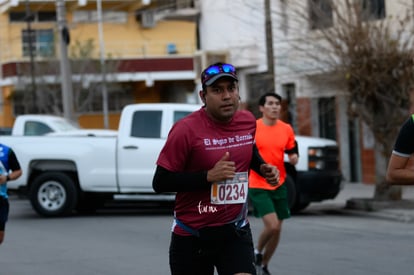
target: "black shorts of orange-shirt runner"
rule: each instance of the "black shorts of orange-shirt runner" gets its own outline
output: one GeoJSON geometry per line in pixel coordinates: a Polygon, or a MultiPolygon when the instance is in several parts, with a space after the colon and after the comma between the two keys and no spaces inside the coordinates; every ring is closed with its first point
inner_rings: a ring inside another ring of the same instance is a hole
{"type": "Polygon", "coordinates": [[[251,231],[249,223],[239,229],[233,223],[218,227],[210,227],[199,230],[200,236],[182,236],[172,233],[169,254],[171,275],[213,275],[215,267],[219,275],[232,275],[238,273],[245,273],[256,274],[254,263],[254,251],[251,231]]]}
{"type": "Polygon", "coordinates": [[[4,231],[6,223],[8,219],[9,211],[9,204],[8,199],[4,198],[5,197],[0,196],[0,231],[4,231]]]}

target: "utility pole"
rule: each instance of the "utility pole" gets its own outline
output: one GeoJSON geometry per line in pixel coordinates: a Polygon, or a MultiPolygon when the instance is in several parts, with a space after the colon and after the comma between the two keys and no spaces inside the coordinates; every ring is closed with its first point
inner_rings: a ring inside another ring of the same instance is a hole
{"type": "Polygon", "coordinates": [[[70,64],[68,60],[67,50],[67,46],[69,42],[69,32],[66,25],[66,15],[65,0],[57,0],[56,3],[58,27],[60,40],[60,61],[61,77],[62,97],[63,109],[64,117],[70,120],[74,121],[74,115],[72,82],[71,80],[72,76],[71,71],[70,64]]]}
{"type": "Polygon", "coordinates": [[[268,74],[271,79],[267,82],[269,86],[269,90],[272,91],[276,92],[275,85],[275,79],[274,58],[273,43],[272,22],[272,17],[270,0],[265,0],[265,22],[266,42],[267,64],[268,70],[268,74]]]}
{"type": "Polygon", "coordinates": [[[102,81],[101,85],[102,89],[103,109],[104,124],[104,128],[107,129],[109,128],[108,109],[108,95],[106,82],[106,72],[105,55],[105,51],[103,33],[103,26],[102,9],[102,5],[101,0],[97,0],[98,31],[99,35],[100,49],[100,59],[101,69],[102,81]]]}
{"type": "MultiPolygon", "coordinates": [[[[32,113],[30,112],[36,113],[37,109],[36,94],[36,85],[34,72],[35,72],[34,64],[33,41],[34,37],[35,39],[35,34],[31,27],[31,21],[33,20],[33,16],[30,10],[29,1],[27,0],[25,2],[25,14],[27,25],[28,44],[29,50],[30,63],[30,67],[31,85],[30,94],[27,98],[31,98],[32,107],[28,110],[25,111],[32,113]]],[[[27,105],[30,106],[30,104],[27,105]]]]}

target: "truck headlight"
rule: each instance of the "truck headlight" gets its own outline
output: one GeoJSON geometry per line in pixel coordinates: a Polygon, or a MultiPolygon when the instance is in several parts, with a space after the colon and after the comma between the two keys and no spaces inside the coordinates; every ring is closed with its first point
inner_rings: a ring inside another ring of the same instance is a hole
{"type": "Polygon", "coordinates": [[[321,170],[325,168],[325,162],[321,160],[310,160],[308,166],[309,164],[309,169],[314,169],[321,170]]]}
{"type": "Polygon", "coordinates": [[[323,150],[320,148],[309,148],[308,151],[308,155],[311,157],[319,157],[323,156],[323,150]]]}

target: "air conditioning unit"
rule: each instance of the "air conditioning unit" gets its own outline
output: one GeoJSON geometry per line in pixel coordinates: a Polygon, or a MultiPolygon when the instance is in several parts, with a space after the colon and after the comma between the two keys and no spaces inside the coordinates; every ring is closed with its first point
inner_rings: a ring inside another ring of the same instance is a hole
{"type": "Polygon", "coordinates": [[[155,21],[155,11],[153,10],[146,10],[141,13],[141,24],[143,28],[152,28],[154,27],[156,22],[155,21]]]}
{"type": "Polygon", "coordinates": [[[221,50],[223,51],[217,50],[213,51],[197,51],[194,56],[193,60],[194,72],[195,70],[197,80],[199,80],[199,78],[203,69],[212,64],[220,62],[223,63],[229,63],[230,61],[230,56],[229,51],[221,50]]]}
{"type": "Polygon", "coordinates": [[[190,0],[176,0],[176,9],[179,9],[192,8],[192,2],[194,1],[190,0]]]}
{"type": "Polygon", "coordinates": [[[222,63],[229,63],[229,52],[227,51],[206,51],[204,52],[205,56],[205,67],[215,63],[221,62],[222,63]]]}

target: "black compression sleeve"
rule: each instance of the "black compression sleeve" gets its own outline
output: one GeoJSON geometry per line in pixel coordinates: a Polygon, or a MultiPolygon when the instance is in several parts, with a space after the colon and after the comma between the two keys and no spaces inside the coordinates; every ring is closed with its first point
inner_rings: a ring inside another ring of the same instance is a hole
{"type": "Polygon", "coordinates": [[[265,164],[265,162],[261,156],[257,148],[256,144],[254,144],[253,147],[253,152],[252,159],[250,164],[250,168],[260,175],[261,175],[260,168],[261,165],[264,164],[265,164]]]}
{"type": "Polygon", "coordinates": [[[285,150],[285,153],[290,154],[297,154],[299,157],[299,150],[297,141],[295,139],[295,145],[292,149],[288,150],[285,150]]]}
{"type": "Polygon", "coordinates": [[[9,166],[12,171],[19,170],[21,169],[20,163],[19,163],[15,154],[13,150],[11,148],[9,151],[9,166]]]}
{"type": "Polygon", "coordinates": [[[152,185],[155,192],[159,193],[164,192],[179,192],[206,190],[212,185],[207,181],[207,171],[195,172],[172,172],[160,166],[157,166],[154,176],[152,185]]]}

